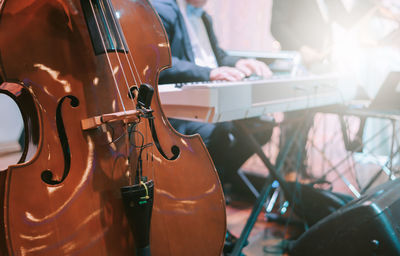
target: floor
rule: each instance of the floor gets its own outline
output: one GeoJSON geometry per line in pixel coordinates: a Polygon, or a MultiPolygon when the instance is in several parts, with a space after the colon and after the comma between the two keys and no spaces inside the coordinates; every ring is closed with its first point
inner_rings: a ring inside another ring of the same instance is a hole
{"type": "MultiPolygon", "coordinates": [[[[284,255],[281,253],[268,253],[263,250],[268,248],[273,249],[274,246],[278,246],[282,241],[284,237],[288,237],[289,230],[283,225],[271,222],[268,222],[266,217],[264,217],[263,211],[259,216],[255,225],[252,231],[248,240],[249,244],[243,249],[243,253],[247,256],[266,255],[284,255]]],[[[247,204],[227,206],[227,212],[228,228],[235,236],[239,237],[242,230],[251,212],[251,205],[247,204]]]]}
{"type": "MultiPolygon", "coordinates": [[[[344,148],[340,132],[336,118],[317,115],[315,119],[316,124],[309,132],[309,138],[306,146],[308,154],[307,172],[311,174],[315,177],[320,177],[327,172],[331,172],[327,178],[332,181],[330,189],[336,192],[351,194],[351,192],[343,181],[347,179],[352,183],[356,183],[351,171],[347,171],[351,163],[347,162],[343,164],[335,171],[329,171],[339,164],[342,159],[346,157],[347,152],[344,148]]],[[[299,236],[303,230],[303,226],[301,221],[297,220],[298,225],[289,225],[286,219],[289,215],[293,221],[295,217],[290,208],[288,208],[285,214],[286,220],[278,223],[273,221],[265,216],[265,206],[260,214],[248,240],[249,244],[242,250],[246,256],[285,255],[277,251],[283,240],[299,236]]],[[[247,192],[247,200],[232,201],[227,207],[227,216],[228,228],[235,236],[239,236],[252,210],[251,194],[243,183],[238,185],[242,187],[240,193],[242,194],[247,192]]],[[[257,181],[268,176],[268,170],[262,162],[257,156],[253,156],[242,167],[249,176],[258,177],[253,184],[257,184],[257,181]]],[[[263,151],[273,163],[279,151],[280,126],[274,129],[271,141],[263,146],[263,151]]],[[[279,211],[276,206],[272,212],[276,213],[279,211]]],[[[297,171],[296,167],[292,163],[292,170],[297,171]]],[[[281,204],[286,200],[281,196],[281,204]]]]}
{"type": "MultiPolygon", "coordinates": [[[[245,256],[252,256],[285,255],[287,254],[280,253],[280,245],[283,240],[299,236],[303,230],[301,221],[292,213],[290,207],[286,208],[286,213],[282,215],[280,213],[284,200],[283,196],[279,195],[277,201],[270,214],[266,214],[266,207],[263,207],[252,230],[248,239],[249,243],[242,251],[245,256]],[[287,223],[287,219],[291,219],[294,224],[287,223]],[[272,218],[277,216],[281,218],[278,219],[272,218]]],[[[255,201],[255,197],[251,198],[250,193],[247,193],[246,197],[235,195],[226,207],[227,215],[227,227],[230,232],[237,237],[239,237],[251,213],[255,201]]],[[[241,193],[247,188],[243,185],[241,193]]]]}
{"type": "MultiPolygon", "coordinates": [[[[348,195],[356,198],[371,185],[369,189],[387,181],[390,177],[382,171],[382,166],[392,168],[394,174],[398,177],[397,165],[400,161],[395,158],[400,151],[394,151],[388,156],[374,149],[385,144],[388,149],[391,140],[398,149],[399,139],[390,137],[392,133],[398,134],[398,130],[390,130],[390,124],[381,125],[379,136],[373,132],[368,136],[364,135],[362,153],[349,150],[344,143],[340,123],[335,115],[326,115],[317,114],[314,119],[314,126],[310,129],[306,146],[307,154],[307,173],[316,178],[322,177],[331,183],[321,188],[348,195]],[[393,159],[393,165],[387,164],[392,162],[387,159],[393,159]]],[[[272,222],[266,218],[263,209],[258,218],[254,228],[249,238],[249,244],[242,252],[247,256],[284,255],[280,253],[267,253],[266,250],[271,250],[275,245],[279,245],[284,239],[298,236],[302,231],[302,227],[272,222]]],[[[227,214],[228,228],[234,235],[239,236],[251,211],[252,204],[234,200],[231,204],[227,206],[227,214]]],[[[242,167],[254,176],[268,177],[268,170],[258,157],[253,156],[242,167]]],[[[262,147],[264,152],[273,162],[279,151],[279,138],[280,130],[277,126],[270,142],[262,147]]],[[[352,116],[345,120],[348,124],[347,130],[349,137],[356,141],[356,135],[360,122],[352,116]]],[[[292,173],[296,173],[297,169],[292,163],[292,173]]],[[[291,211],[289,207],[286,216],[291,211]]]]}

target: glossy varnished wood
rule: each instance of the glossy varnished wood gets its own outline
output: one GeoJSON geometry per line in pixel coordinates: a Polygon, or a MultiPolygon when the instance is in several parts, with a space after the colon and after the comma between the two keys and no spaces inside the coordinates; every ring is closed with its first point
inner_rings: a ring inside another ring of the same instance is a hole
{"type": "MultiPolygon", "coordinates": [[[[25,150],[25,162],[8,168],[0,176],[3,212],[0,216],[5,239],[0,240],[1,252],[7,251],[11,255],[134,255],[134,242],[122,206],[119,188],[128,184],[126,161],[128,157],[126,140],[111,142],[110,133],[123,131],[123,122],[117,122],[111,132],[108,128],[83,131],[81,127],[82,120],[96,116],[135,109],[135,104],[128,97],[128,86],[147,83],[155,87],[156,92],[152,102],[156,127],[162,148],[171,157],[170,149],[174,144],[180,148],[180,156],[172,161],[164,159],[154,146],[147,148],[144,153],[144,174],[155,181],[154,207],[151,229],[151,249],[153,255],[219,255],[222,248],[226,226],[224,202],[218,177],[204,145],[198,136],[188,137],[176,133],[170,126],[161,109],[157,91],[158,72],[170,64],[169,46],[159,20],[148,1],[111,0],[112,4],[120,16],[119,20],[126,39],[132,59],[123,53],[108,53],[109,62],[105,54],[95,56],[79,1],[49,0],[6,0],[0,16],[0,30],[1,76],[7,82],[21,85],[31,96],[29,101],[21,106],[21,112],[30,125],[26,126],[30,147],[25,150]],[[44,170],[50,170],[54,175],[53,179],[60,181],[64,175],[65,159],[57,126],[57,108],[60,104],[65,131],[71,160],[68,176],[59,184],[49,185],[42,180],[41,176],[44,170]],[[28,117],[28,107],[38,116],[28,117]],[[128,60],[134,64],[133,73],[129,69],[128,60]],[[79,104],[72,103],[72,96],[78,100],[79,104]],[[118,84],[118,91],[114,82],[113,73],[118,84]],[[65,96],[71,96],[60,103],[65,96]]],[[[145,143],[152,143],[149,127],[143,119],[138,129],[145,137],[145,143]]],[[[131,159],[136,159],[136,150],[131,153],[131,159]]]]}

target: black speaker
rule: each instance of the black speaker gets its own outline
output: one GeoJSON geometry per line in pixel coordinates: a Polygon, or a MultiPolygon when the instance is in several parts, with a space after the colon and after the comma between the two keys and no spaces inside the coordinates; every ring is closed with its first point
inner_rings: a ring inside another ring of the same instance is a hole
{"type": "Polygon", "coordinates": [[[308,226],[312,226],[322,219],[334,212],[354,199],[354,198],[348,195],[336,193],[329,190],[314,188],[312,184],[304,184],[289,182],[287,182],[287,191],[285,191],[285,197],[290,199],[290,203],[294,208],[294,212],[307,223],[308,226]]]}
{"type": "Polygon", "coordinates": [[[290,255],[342,255],[400,255],[400,180],[390,181],[375,188],[365,194],[359,198],[352,201],[326,217],[322,219],[305,232],[296,240],[289,243],[288,251],[290,255]]]}

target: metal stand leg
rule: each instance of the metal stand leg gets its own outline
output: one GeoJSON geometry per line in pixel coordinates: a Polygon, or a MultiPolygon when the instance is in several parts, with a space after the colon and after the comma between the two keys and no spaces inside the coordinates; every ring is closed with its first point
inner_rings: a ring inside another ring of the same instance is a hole
{"type": "MultiPolygon", "coordinates": [[[[255,152],[261,159],[269,171],[271,176],[280,183],[280,185],[283,191],[288,191],[286,184],[284,180],[279,173],[279,172],[283,165],[285,159],[292,145],[294,140],[298,135],[301,129],[302,131],[302,126],[299,126],[285,144],[284,147],[277,157],[277,162],[276,167],[273,165],[263,152],[261,147],[248,128],[239,121],[234,121],[234,123],[248,139],[248,142],[252,145],[255,152]]],[[[232,252],[230,255],[235,256],[239,256],[242,250],[262,208],[264,203],[272,188],[272,184],[267,180],[262,189],[259,196],[256,201],[253,207],[252,211],[240,236],[238,239],[232,252]]]]}

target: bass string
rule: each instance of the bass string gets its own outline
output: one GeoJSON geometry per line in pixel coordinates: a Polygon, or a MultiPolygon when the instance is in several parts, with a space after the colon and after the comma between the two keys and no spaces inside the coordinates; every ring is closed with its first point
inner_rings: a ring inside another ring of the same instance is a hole
{"type": "MultiPolygon", "coordinates": [[[[131,52],[127,50],[123,40],[123,34],[124,34],[122,26],[119,26],[118,25],[113,13],[112,13],[111,18],[117,34],[119,42],[124,53],[127,62],[129,67],[129,70],[137,87],[138,84],[137,81],[142,84],[141,78],[135,62],[131,52]],[[120,27],[122,35],[120,33],[118,27],[120,27]],[[134,70],[136,74],[135,77],[134,70]]],[[[93,5],[91,1],[89,1],[91,5],[92,11],[95,18],[97,28],[99,32],[102,43],[113,78],[122,105],[125,113],[126,113],[126,108],[121,96],[120,88],[114,73],[111,62],[104,40],[100,30],[100,26],[96,17],[93,5]]],[[[129,84],[126,73],[116,47],[115,47],[114,51],[117,57],[118,63],[124,78],[125,84],[129,93],[131,93],[130,91],[129,84]]],[[[130,152],[129,147],[130,143],[129,138],[126,140],[126,147],[128,162],[128,167],[132,168],[130,161],[130,152]]],[[[147,153],[146,162],[153,161],[154,157],[154,152],[152,147],[151,157],[149,161],[148,152],[147,153]]],[[[114,12],[114,9],[109,1],[110,0],[106,0],[107,7],[111,12],[114,12]]],[[[148,127],[145,123],[146,138],[143,144],[148,146],[147,135],[147,131],[148,127]]],[[[105,19],[105,25],[110,32],[110,25],[107,19],[105,19]]],[[[102,2],[100,6],[102,12],[105,13],[105,7],[102,2]]],[[[128,134],[128,128],[126,123],[125,126],[125,133],[128,134]]],[[[131,97],[132,104],[135,105],[133,97],[131,97]]],[[[138,141],[138,134],[135,135],[135,140],[138,141]]],[[[152,172],[154,177],[154,167],[152,164],[152,172]]],[[[141,170],[139,173],[139,177],[141,180],[141,170]]],[[[132,173],[128,176],[133,177],[132,173]]],[[[117,45],[115,41],[113,43],[117,45]]]]}
{"type": "MultiPolygon", "coordinates": [[[[113,13],[111,15],[112,19],[118,39],[123,51],[136,87],[138,85],[137,81],[138,79],[141,85],[141,81],[140,76],[133,58],[131,52],[127,50],[122,38],[123,38],[119,31],[118,27],[123,28],[118,25],[113,13]],[[137,80],[133,71],[131,61],[133,62],[133,68],[135,69],[137,76],[137,80]],[[130,61],[128,57],[128,52],[131,59],[130,61]]],[[[110,69],[113,75],[114,82],[117,88],[118,93],[125,113],[126,109],[120,91],[119,85],[115,76],[112,66],[105,44],[104,39],[100,31],[100,26],[97,19],[95,15],[94,15],[96,23],[102,42],[104,50],[107,56],[107,59],[109,63],[110,69]]],[[[120,68],[123,75],[128,92],[131,93],[126,73],[116,47],[115,47],[114,51],[118,60],[118,64],[120,68]]],[[[134,176],[129,172],[129,168],[134,168],[131,166],[130,155],[130,142],[129,138],[125,139],[126,145],[126,149],[128,161],[127,165],[129,177],[134,176]]],[[[111,4],[108,0],[106,0],[107,7],[111,12],[114,12],[114,9],[111,4]]],[[[100,7],[102,12],[105,14],[105,9],[104,2],[101,2],[100,7]]],[[[105,18],[105,25],[109,31],[111,31],[109,22],[105,18]]],[[[124,125],[125,132],[127,137],[129,137],[128,132],[128,124],[124,125]]],[[[134,101],[134,97],[131,97],[132,104],[135,106],[134,101]]],[[[94,14],[94,8],[91,2],[92,13],[94,14]]],[[[141,179],[141,172],[139,172],[139,182],[141,179]]],[[[112,42],[117,46],[116,41],[112,42]]],[[[138,141],[137,134],[135,140],[138,141]]],[[[130,177],[130,184],[132,181],[130,177]]]]}
{"type": "MultiPolygon", "coordinates": [[[[128,64],[132,74],[133,74],[133,70],[135,71],[137,76],[138,81],[139,79],[139,84],[142,84],[142,81],[140,77],[140,73],[138,71],[136,64],[132,55],[131,51],[125,49],[125,44],[123,44],[122,36],[120,34],[118,29],[117,28],[117,33],[121,44],[123,47],[128,64]],[[130,57],[131,61],[130,62],[129,59],[130,57]],[[132,69],[132,65],[134,65],[133,66],[133,69],[132,69]],[[131,66],[131,62],[133,63],[131,66]],[[129,57],[128,59],[128,55],[129,57]]],[[[117,26],[117,21],[116,23],[114,15],[111,15],[115,26],[117,26]]],[[[124,35],[124,31],[122,26],[120,26],[123,35],[124,35]]],[[[135,80],[135,82],[137,85],[135,76],[133,76],[135,80]]],[[[110,3],[107,4],[110,6],[110,3]]],[[[107,0],[108,3],[109,0],[107,0]]]]}
{"type": "MultiPolygon", "coordinates": [[[[118,37],[119,42],[121,46],[125,56],[127,59],[128,66],[130,67],[130,72],[137,86],[137,82],[134,74],[131,68],[131,65],[126,55],[127,55],[127,50],[125,49],[125,45],[122,39],[122,37],[119,31],[118,27],[119,27],[115,20],[113,12],[114,12],[114,8],[112,6],[109,2],[109,0],[105,0],[108,10],[110,10],[113,24],[118,37]]],[[[126,87],[127,87],[128,93],[130,93],[130,89],[129,84],[125,70],[117,50],[117,46],[117,42],[114,41],[113,43],[116,47],[114,47],[114,52],[117,58],[119,67],[120,67],[123,75],[126,87]]],[[[100,1],[100,9],[101,7],[103,13],[105,14],[106,12],[105,10],[106,8],[103,1],[100,1]]],[[[105,17],[105,24],[106,26],[108,31],[112,31],[109,23],[107,19],[105,17]]],[[[133,97],[130,97],[131,101],[133,105],[134,106],[135,106],[133,97]]]]}
{"type": "MultiPolygon", "coordinates": [[[[120,33],[118,29],[116,29],[119,41],[125,54],[124,54],[133,78],[134,78],[135,84],[138,85],[137,81],[138,79],[140,84],[142,84],[142,81],[131,51],[130,50],[125,48],[126,47],[123,41],[123,39],[124,31],[122,26],[120,26],[122,33],[122,36],[120,33]],[[133,73],[135,70],[135,72],[137,76],[137,80],[133,73]]],[[[154,161],[153,163],[154,157],[154,150],[152,146],[151,148],[151,155],[150,160],[148,154],[149,154],[147,149],[146,152],[146,162],[147,168],[149,165],[151,166],[153,179],[154,181],[154,161]],[[151,160],[152,164],[150,164],[151,160]]],[[[139,150],[143,150],[150,145],[148,141],[148,130],[149,128],[147,123],[145,121],[145,134],[143,144],[145,148],[142,148],[139,150]]],[[[118,27],[117,22],[115,19],[114,15],[111,15],[113,23],[116,28],[118,27]]],[[[110,10],[114,10],[113,9],[111,5],[108,0],[107,1],[107,3],[110,10]]],[[[138,136],[137,132],[135,138],[137,142],[138,140],[138,136]]],[[[141,172],[139,172],[140,178],[141,180],[141,172]]],[[[107,25],[108,27],[108,22],[107,25]]]]}
{"type": "MultiPolygon", "coordinates": [[[[123,38],[118,29],[116,29],[118,37],[119,40],[123,50],[124,51],[124,55],[128,64],[130,71],[133,77],[135,83],[137,87],[142,83],[140,76],[130,50],[125,48],[126,46],[124,43],[123,38]],[[134,73],[133,69],[136,71],[137,79],[133,73],[134,73]],[[128,55],[129,55],[131,60],[130,60],[129,61],[128,55]],[[139,85],[137,82],[138,79],[139,81],[139,85]],[[132,61],[132,64],[131,65],[131,61],[132,61]],[[132,69],[132,65],[134,66],[133,67],[132,69]]],[[[116,20],[114,15],[111,15],[113,23],[116,28],[118,27],[121,28],[122,33],[124,36],[124,32],[122,26],[118,26],[118,24],[116,20]]],[[[114,10],[109,2],[109,0],[107,0],[107,4],[109,7],[109,9],[114,11],[114,10]]]]}
{"type": "MultiPolygon", "coordinates": [[[[114,17],[115,11],[109,0],[99,1],[99,5],[104,15],[106,12],[106,7],[111,13],[112,21],[114,27],[117,34],[117,38],[112,37],[113,41],[112,43],[115,45],[114,52],[118,61],[118,66],[120,67],[125,83],[128,93],[131,95],[130,100],[132,102],[132,106],[135,106],[134,98],[131,92],[126,72],[123,64],[117,50],[118,46],[117,42],[114,40],[119,40],[120,44],[125,56],[127,55],[127,50],[123,41],[122,36],[119,31],[118,27],[119,27],[114,17]],[[104,6],[104,1],[105,3],[108,6],[104,6]]],[[[131,138],[130,140],[131,134],[131,130],[130,132],[128,122],[123,125],[125,133],[125,142],[127,162],[126,165],[126,174],[129,180],[129,185],[134,184],[133,177],[137,177],[133,173],[133,168],[131,158],[131,138]]],[[[128,58],[126,57],[128,65],[136,86],[137,86],[137,81],[135,76],[132,70],[131,65],[128,58]]],[[[104,22],[106,27],[108,31],[112,31],[108,20],[105,16],[104,22]]],[[[142,178],[139,169],[137,174],[139,183],[142,178]]],[[[138,168],[141,168],[141,166],[137,165],[138,168]]],[[[136,137],[134,141],[138,141],[136,137]]]]}
{"type": "Polygon", "coordinates": [[[122,97],[117,80],[115,76],[110,58],[108,53],[107,50],[104,39],[102,35],[99,23],[96,16],[93,4],[91,0],[89,0],[90,5],[92,10],[93,16],[98,30],[103,48],[106,56],[107,60],[112,76],[114,83],[115,86],[119,96],[124,113],[126,113],[126,109],[122,97]]]}

